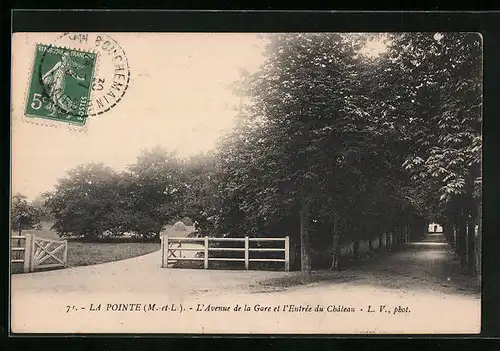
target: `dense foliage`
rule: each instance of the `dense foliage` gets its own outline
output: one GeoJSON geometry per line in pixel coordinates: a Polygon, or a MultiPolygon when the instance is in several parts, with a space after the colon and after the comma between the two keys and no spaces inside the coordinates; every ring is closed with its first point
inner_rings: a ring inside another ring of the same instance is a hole
{"type": "Polygon", "coordinates": [[[184,217],[192,219],[200,232],[207,235],[252,236],[290,236],[293,247],[301,247],[300,262],[306,278],[312,266],[321,266],[311,253],[318,249],[330,252],[334,267],[338,267],[340,245],[352,243],[355,255],[360,240],[373,240],[383,233],[394,233],[396,242],[400,242],[403,234],[419,235],[430,220],[441,223],[463,262],[473,269],[477,244],[474,232],[481,200],[481,37],[472,33],[405,33],[388,35],[311,33],[307,34],[274,34],[266,36],[265,62],[257,72],[244,74],[234,90],[248,101],[238,116],[236,127],[223,138],[214,152],[182,160],[160,148],[143,152],[125,172],[118,173],[102,165],[86,165],[73,170],[59,184],[46,202],[56,219],[54,228],[63,235],[81,235],[91,238],[132,232],[145,238],[156,238],[166,224],[184,217]],[[367,42],[383,42],[386,50],[375,56],[365,55],[362,50],[367,42]]]}
{"type": "Polygon", "coordinates": [[[15,193],[12,198],[11,209],[11,229],[14,230],[33,229],[40,221],[40,217],[41,215],[37,208],[27,202],[27,197],[19,193],[15,193]]]}

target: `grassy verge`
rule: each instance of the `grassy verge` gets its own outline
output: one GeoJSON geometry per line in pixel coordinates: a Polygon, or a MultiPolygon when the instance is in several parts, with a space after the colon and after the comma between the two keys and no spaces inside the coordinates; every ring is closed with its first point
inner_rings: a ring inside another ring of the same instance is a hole
{"type": "Polygon", "coordinates": [[[112,243],[89,243],[73,241],[68,241],[68,267],[85,266],[122,260],[147,254],[156,251],[160,249],[160,244],[156,243],[142,243],[134,242],[112,243]]]}
{"type": "MultiPolygon", "coordinates": [[[[87,242],[72,238],[62,238],[55,232],[51,230],[52,222],[42,222],[42,229],[23,230],[22,234],[33,234],[40,238],[60,240],[61,239],[68,239],[67,267],[85,266],[123,260],[151,253],[160,249],[160,243],[138,241],[134,238],[128,235],[96,242],[87,242]]],[[[161,234],[166,235],[183,237],[195,229],[188,226],[184,231],[176,230],[169,224],[161,234]]],[[[23,268],[23,263],[13,263],[11,266],[11,273],[21,273],[23,268]]],[[[12,241],[12,247],[20,247],[25,244],[17,239],[12,241]]],[[[22,252],[14,252],[12,258],[16,259],[20,259],[24,256],[22,252]]],[[[12,232],[11,235],[18,235],[17,232],[12,232]]]]}
{"type": "MultiPolygon", "coordinates": [[[[123,260],[151,253],[160,249],[160,243],[125,242],[117,243],[92,243],[73,241],[68,241],[67,267],[85,266],[123,260]]],[[[23,269],[23,263],[13,263],[11,266],[11,273],[21,273],[23,269]]]]}

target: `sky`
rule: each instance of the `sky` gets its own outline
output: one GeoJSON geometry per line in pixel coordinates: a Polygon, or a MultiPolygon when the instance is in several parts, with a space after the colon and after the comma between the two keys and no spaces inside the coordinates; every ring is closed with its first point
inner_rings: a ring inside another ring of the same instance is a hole
{"type": "MultiPolygon", "coordinates": [[[[47,123],[43,119],[29,120],[24,116],[24,112],[36,43],[53,44],[62,33],[17,33],[13,35],[12,50],[12,193],[20,192],[32,200],[44,191],[52,190],[59,178],[64,177],[67,171],[81,164],[93,162],[101,162],[121,171],[134,162],[141,150],[161,146],[184,157],[212,149],[219,137],[230,129],[237,113],[239,98],[232,93],[228,86],[238,79],[241,69],[254,72],[263,62],[263,39],[253,33],[108,33],[125,51],[130,66],[131,78],[129,86],[122,100],[111,110],[88,120],[85,128],[78,131],[62,123],[47,123]]],[[[364,51],[366,55],[375,56],[384,51],[384,47],[378,42],[369,42],[364,51]]]]}
{"type": "Polygon", "coordinates": [[[218,138],[232,126],[239,100],[227,87],[239,77],[240,69],[256,70],[262,62],[263,41],[256,34],[162,33],[109,33],[126,52],[131,72],[131,81],[123,98],[112,110],[88,120],[85,131],[75,131],[62,123],[52,126],[43,125],[43,120],[38,119],[39,124],[31,123],[23,116],[35,43],[52,43],[61,33],[16,33],[13,38],[12,55],[12,193],[20,192],[33,199],[44,191],[51,190],[59,178],[64,176],[67,171],[83,163],[100,162],[119,170],[134,162],[142,149],[150,149],[159,145],[176,152],[183,157],[213,148],[218,138]]]}
{"type": "Polygon", "coordinates": [[[386,47],[381,38],[381,39],[368,41],[365,46],[361,51],[364,55],[371,57],[376,57],[386,51],[386,47]]]}

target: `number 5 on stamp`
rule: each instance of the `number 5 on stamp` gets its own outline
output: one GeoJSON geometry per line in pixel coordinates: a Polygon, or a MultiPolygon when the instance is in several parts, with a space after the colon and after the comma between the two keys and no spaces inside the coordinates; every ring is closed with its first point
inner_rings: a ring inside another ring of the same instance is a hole
{"type": "Polygon", "coordinates": [[[68,48],[42,44],[36,45],[36,51],[25,111],[26,116],[34,118],[40,118],[66,122],[79,125],[84,125],[87,117],[97,57],[96,53],[68,48]]]}

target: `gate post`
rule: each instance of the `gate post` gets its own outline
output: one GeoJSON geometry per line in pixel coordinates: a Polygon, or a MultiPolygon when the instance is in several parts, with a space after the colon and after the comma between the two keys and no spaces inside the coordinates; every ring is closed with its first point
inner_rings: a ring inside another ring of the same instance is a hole
{"type": "Polygon", "coordinates": [[[26,273],[30,271],[31,254],[32,236],[31,234],[25,234],[24,253],[23,272],[26,273]]]}
{"type": "Polygon", "coordinates": [[[168,254],[169,246],[168,235],[165,236],[161,238],[164,238],[163,245],[164,249],[162,253],[163,257],[164,267],[167,268],[168,268],[168,254]]]}
{"type": "Polygon", "coordinates": [[[29,236],[31,236],[31,240],[29,248],[25,248],[29,250],[29,272],[34,272],[35,270],[35,259],[34,254],[35,256],[36,240],[36,236],[33,234],[29,236]]]}
{"type": "Polygon", "coordinates": [[[208,256],[209,252],[208,247],[209,247],[208,242],[208,236],[205,236],[204,241],[204,269],[208,269],[208,263],[209,259],[208,256]]]}
{"type": "Polygon", "coordinates": [[[161,267],[164,268],[164,236],[160,236],[160,243],[161,259],[161,267]]]}
{"type": "Polygon", "coordinates": [[[290,249],[289,240],[289,236],[287,236],[286,235],[284,244],[285,256],[285,271],[289,271],[289,265],[290,249]]]}
{"type": "Polygon", "coordinates": [[[65,245],[63,257],[64,267],[65,269],[67,266],[67,254],[68,244],[68,240],[64,240],[64,245],[65,245]]]}
{"type": "Polygon", "coordinates": [[[245,236],[245,269],[248,270],[249,268],[249,237],[247,236],[245,236]]]}

